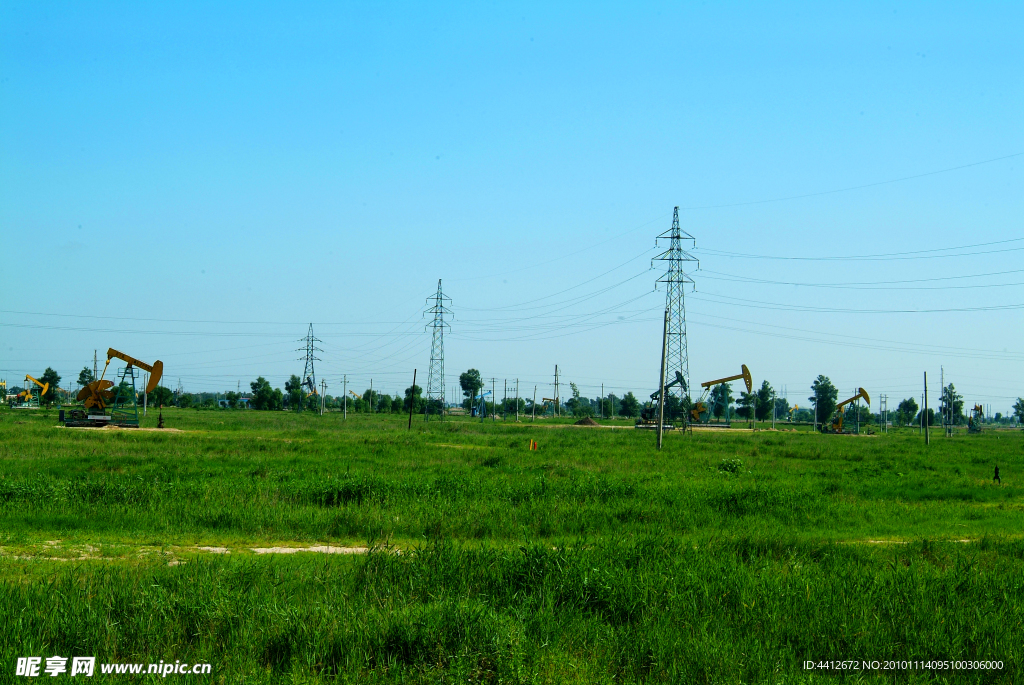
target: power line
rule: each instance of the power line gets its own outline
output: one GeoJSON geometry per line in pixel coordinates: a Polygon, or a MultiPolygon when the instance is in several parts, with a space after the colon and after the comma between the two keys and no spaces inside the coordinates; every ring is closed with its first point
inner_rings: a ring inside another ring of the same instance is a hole
{"type": "Polygon", "coordinates": [[[883,286],[892,285],[946,281],[988,277],[1011,274],[1024,273],[1024,269],[1019,269],[979,274],[883,281],[871,281],[824,283],[812,283],[768,280],[721,272],[706,269],[702,269],[701,274],[707,279],[773,285],[822,288],[880,290],[928,290],[1016,286],[1024,283],[992,284],[983,284],[959,286],[941,286],[930,288],[888,288],[883,286]]]}
{"type": "Polygon", "coordinates": [[[727,208],[762,204],[834,194],[900,182],[956,171],[1009,159],[1024,155],[1024,151],[1004,156],[953,167],[892,179],[836,189],[811,193],[759,200],[725,204],[683,207],[684,210],[697,210],[727,208]]]}
{"type": "Polygon", "coordinates": [[[1024,309],[1024,303],[1016,304],[983,306],[922,309],[848,309],[777,303],[735,298],[706,292],[700,294],[706,297],[696,296],[690,296],[712,303],[762,309],[773,309],[783,311],[814,312],[819,313],[874,314],[918,314],[1015,310],[1024,309]],[[717,298],[719,300],[707,300],[706,296],[717,298]]]}
{"type": "Polygon", "coordinates": [[[1024,250],[1024,247],[1004,248],[1000,249],[966,253],[938,254],[932,253],[968,249],[1024,241],[1024,237],[999,241],[962,246],[913,251],[866,255],[811,257],[763,255],[730,252],[711,249],[704,249],[702,253],[734,258],[794,261],[891,261],[917,259],[929,259],[968,256],[1024,250]]]}

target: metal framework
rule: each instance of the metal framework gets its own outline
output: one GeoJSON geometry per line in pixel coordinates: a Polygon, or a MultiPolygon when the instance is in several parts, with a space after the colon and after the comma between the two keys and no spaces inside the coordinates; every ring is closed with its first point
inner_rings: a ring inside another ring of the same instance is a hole
{"type": "Polygon", "coordinates": [[[310,322],[307,336],[299,341],[305,343],[305,347],[296,351],[305,351],[305,357],[298,360],[305,359],[305,367],[302,378],[302,385],[308,388],[308,394],[318,394],[318,391],[315,376],[314,361],[322,361],[314,355],[316,351],[323,351],[314,344],[322,341],[315,337],[313,333],[313,326],[310,322]]]}
{"type": "Polygon", "coordinates": [[[427,300],[428,307],[423,314],[433,314],[433,321],[426,327],[432,330],[432,342],[426,391],[426,404],[425,419],[427,421],[435,404],[441,406],[440,415],[443,420],[445,413],[444,354],[443,334],[446,327],[450,329],[450,325],[445,320],[445,315],[452,317],[452,311],[445,306],[445,301],[450,303],[451,299],[443,295],[441,278],[439,279],[436,294],[427,300]]]}
{"type": "Polygon", "coordinates": [[[672,392],[678,395],[681,402],[688,396],[690,387],[684,295],[685,285],[693,284],[683,267],[684,262],[693,262],[699,264],[698,260],[682,248],[682,242],[687,239],[695,244],[695,238],[680,228],[678,212],[680,208],[674,207],[672,227],[657,237],[655,242],[665,239],[669,239],[669,248],[651,261],[668,261],[667,272],[656,283],[666,283],[666,308],[668,312],[667,346],[665,364],[665,377],[671,379],[681,375],[682,382],[672,388],[672,392]]]}

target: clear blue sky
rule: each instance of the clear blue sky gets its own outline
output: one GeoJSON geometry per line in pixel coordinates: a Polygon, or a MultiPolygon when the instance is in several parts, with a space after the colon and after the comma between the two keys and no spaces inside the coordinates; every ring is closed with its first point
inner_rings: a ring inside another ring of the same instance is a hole
{"type": "Polygon", "coordinates": [[[165,364],[169,387],[225,391],[263,374],[276,385],[302,369],[297,341],[312,321],[324,349],[318,371],[336,394],[343,372],[353,387],[398,391],[427,368],[430,341],[420,312],[441,277],[456,316],[445,350],[449,384],[467,367],[547,393],[555,363],[591,397],[601,389],[649,393],[657,383],[663,291],[654,292],[654,236],[669,228],[673,205],[696,240],[696,291],[687,296],[692,381],[736,372],[742,362],[802,405],[816,374],[828,374],[845,395],[859,385],[894,402],[920,393],[922,370],[937,389],[940,366],[966,398],[1004,412],[1024,390],[1024,155],[1024,122],[1024,6],[1020,3],[664,3],[464,3],[6,3],[0,6],[0,231],[5,277],[0,299],[0,374],[12,382],[51,365],[68,379],[109,346],[165,364]],[[942,171],[979,162],[987,163],[882,185],[756,204],[942,171]],[[871,260],[819,258],[938,251],[871,260]]]}

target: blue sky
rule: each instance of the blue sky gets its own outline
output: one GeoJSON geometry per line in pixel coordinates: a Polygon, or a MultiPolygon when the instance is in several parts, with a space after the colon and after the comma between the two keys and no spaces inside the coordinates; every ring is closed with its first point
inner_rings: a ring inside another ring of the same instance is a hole
{"type": "Polygon", "coordinates": [[[277,385],[303,369],[296,348],[310,321],[324,344],[318,371],[335,392],[343,373],[354,387],[398,391],[427,366],[430,342],[421,312],[440,277],[456,314],[445,348],[449,385],[466,367],[548,393],[554,365],[591,397],[605,389],[649,393],[657,383],[663,291],[654,292],[654,237],[668,228],[676,205],[701,261],[687,303],[692,381],[733,373],[741,363],[801,404],[815,375],[828,374],[844,394],[859,386],[896,400],[919,395],[923,370],[936,388],[941,367],[967,399],[1004,412],[1024,390],[1024,229],[1024,75],[1024,7],[1019,3],[598,4],[6,3],[0,9],[0,222],[6,277],[0,296],[0,374],[12,381],[51,365],[68,378],[106,346],[164,361],[170,387],[226,391],[263,374],[277,385]]]}

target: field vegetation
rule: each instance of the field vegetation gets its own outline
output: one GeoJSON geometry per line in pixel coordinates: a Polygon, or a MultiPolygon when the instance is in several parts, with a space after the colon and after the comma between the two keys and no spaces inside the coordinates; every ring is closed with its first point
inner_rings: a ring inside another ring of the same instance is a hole
{"type": "MultiPolygon", "coordinates": [[[[621,420],[616,428],[582,428],[552,419],[517,424],[457,418],[442,423],[392,416],[163,409],[167,431],[101,431],[58,429],[54,410],[0,410],[0,611],[7,623],[0,646],[7,659],[0,681],[13,680],[13,658],[20,655],[94,655],[102,662],[212,662],[211,682],[493,682],[497,683],[736,682],[812,682],[823,676],[801,670],[802,661],[829,659],[1000,659],[1002,671],[916,671],[899,676],[908,682],[1018,682],[1024,616],[1024,516],[1019,475],[1024,471],[1024,435],[1013,429],[925,442],[911,429],[878,436],[828,436],[805,431],[710,431],[667,435],[663,452],[654,451],[654,435],[621,420]],[[255,554],[253,548],[369,548],[356,554],[255,554]],[[1004,482],[992,483],[996,464],[1004,482]]],[[[828,678],[854,682],[888,675],[853,672],[828,678]]],[[[143,423],[155,427],[155,411],[143,423]]]]}

